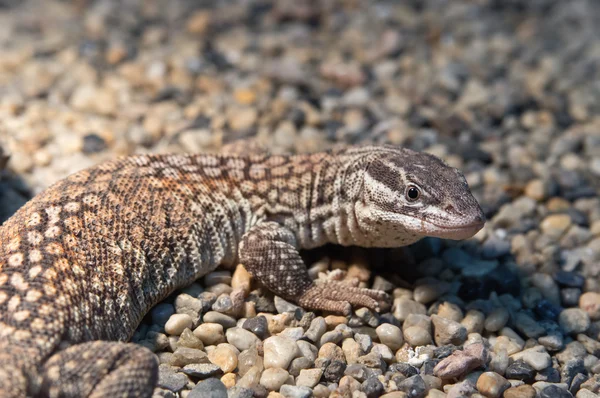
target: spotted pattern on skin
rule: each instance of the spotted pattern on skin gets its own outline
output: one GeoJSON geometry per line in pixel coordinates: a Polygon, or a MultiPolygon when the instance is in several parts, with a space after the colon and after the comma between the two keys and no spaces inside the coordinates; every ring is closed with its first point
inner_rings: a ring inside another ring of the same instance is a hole
{"type": "Polygon", "coordinates": [[[118,342],[129,339],[142,318],[157,301],[193,280],[214,270],[220,264],[231,266],[241,260],[252,275],[273,292],[309,308],[347,313],[357,304],[376,309],[385,296],[380,292],[328,283],[323,286],[312,282],[297,250],[330,243],[365,246],[405,244],[440,231],[426,230],[412,220],[423,216],[442,225],[465,221],[470,212],[477,216],[477,206],[460,174],[428,155],[390,147],[362,147],[305,155],[284,156],[246,155],[137,155],[103,163],[63,179],[32,200],[0,227],[0,374],[9,372],[16,377],[0,378],[0,397],[5,390],[26,392],[28,381],[48,380],[48,394],[68,395],[71,381],[88,396],[112,367],[124,367],[123,375],[133,372],[137,376],[118,385],[118,393],[93,392],[98,395],[131,395],[132,391],[152,393],[157,367],[154,355],[141,348],[118,342]],[[403,189],[409,179],[428,183],[421,212],[403,202],[403,189]],[[456,187],[450,197],[444,197],[440,183],[456,187]],[[433,172],[440,182],[430,180],[433,172]],[[455,208],[451,213],[440,206],[455,208]]]}

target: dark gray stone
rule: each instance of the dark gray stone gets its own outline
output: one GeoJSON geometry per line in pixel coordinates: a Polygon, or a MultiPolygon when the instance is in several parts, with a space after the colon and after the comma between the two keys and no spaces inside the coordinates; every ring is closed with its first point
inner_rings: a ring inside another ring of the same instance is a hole
{"type": "Polygon", "coordinates": [[[227,390],[225,386],[219,379],[214,378],[210,378],[201,382],[192,389],[188,395],[188,398],[228,398],[227,390]]]}

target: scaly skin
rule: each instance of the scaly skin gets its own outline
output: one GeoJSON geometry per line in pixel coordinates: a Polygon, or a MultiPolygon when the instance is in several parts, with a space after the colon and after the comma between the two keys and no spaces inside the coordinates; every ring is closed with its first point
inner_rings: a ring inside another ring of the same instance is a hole
{"type": "Polygon", "coordinates": [[[141,155],[119,159],[70,175],[31,200],[0,228],[0,397],[17,397],[28,395],[73,396],[150,396],[157,378],[157,365],[154,355],[144,348],[126,342],[149,309],[167,295],[215,269],[219,264],[232,265],[240,260],[257,280],[276,294],[310,308],[348,313],[353,305],[378,309],[387,296],[382,292],[346,286],[333,281],[317,286],[310,278],[297,250],[328,244],[388,247],[407,245],[429,235],[457,239],[470,237],[482,227],[485,218],[461,174],[430,155],[389,147],[362,147],[330,152],[295,156],[141,155]]]}

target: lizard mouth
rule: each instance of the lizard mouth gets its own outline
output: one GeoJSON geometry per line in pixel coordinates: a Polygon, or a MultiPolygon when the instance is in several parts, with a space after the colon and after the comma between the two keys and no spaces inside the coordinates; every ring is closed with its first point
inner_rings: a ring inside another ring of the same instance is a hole
{"type": "Polygon", "coordinates": [[[446,226],[433,223],[429,221],[421,220],[421,226],[425,232],[432,236],[441,238],[457,240],[467,239],[475,235],[484,225],[486,221],[480,220],[467,224],[456,226],[446,226]]]}

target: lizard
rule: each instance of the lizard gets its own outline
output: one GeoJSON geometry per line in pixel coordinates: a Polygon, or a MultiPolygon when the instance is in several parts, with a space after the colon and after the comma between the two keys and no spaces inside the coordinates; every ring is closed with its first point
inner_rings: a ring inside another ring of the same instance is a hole
{"type": "Polygon", "coordinates": [[[312,281],[298,251],[331,243],[345,246],[380,247],[406,246],[427,236],[454,239],[470,238],[482,228],[486,219],[463,174],[433,155],[391,146],[362,146],[301,155],[148,154],[120,157],[70,175],[34,197],[0,227],[0,397],[44,396],[113,396],[150,397],[157,380],[157,358],[149,349],[128,342],[143,316],[159,301],[221,265],[243,264],[254,279],[273,293],[309,309],[349,314],[355,305],[379,310],[389,297],[384,292],[345,284],[334,280],[318,284],[312,281]]]}

